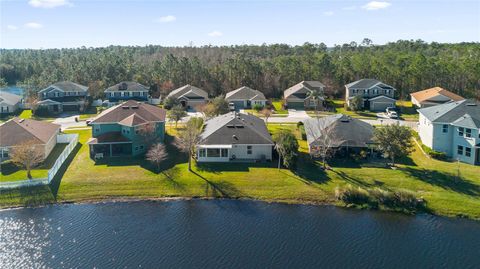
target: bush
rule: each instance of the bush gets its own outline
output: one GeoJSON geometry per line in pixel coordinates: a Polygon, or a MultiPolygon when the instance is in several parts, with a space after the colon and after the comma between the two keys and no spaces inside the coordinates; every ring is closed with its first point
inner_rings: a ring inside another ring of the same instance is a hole
{"type": "Polygon", "coordinates": [[[367,204],[370,202],[370,198],[369,193],[365,190],[359,187],[356,188],[350,185],[347,185],[347,186],[343,188],[338,188],[338,186],[335,190],[335,196],[337,200],[341,200],[347,204],[357,204],[361,205],[363,204],[367,204]]]}
{"type": "Polygon", "coordinates": [[[446,160],[447,158],[446,154],[445,153],[433,150],[430,148],[422,144],[422,148],[425,152],[427,154],[431,157],[435,159],[442,160],[446,160]]]}
{"type": "Polygon", "coordinates": [[[263,106],[259,104],[254,104],[256,105],[253,105],[252,109],[256,111],[256,112],[260,112],[263,108],[263,106]]]}
{"type": "Polygon", "coordinates": [[[297,123],[297,127],[300,132],[301,136],[302,141],[303,140],[306,140],[307,138],[307,137],[304,125],[303,124],[299,125],[297,123]]]}
{"type": "Polygon", "coordinates": [[[45,106],[37,106],[36,108],[32,110],[32,114],[36,116],[47,116],[49,115],[49,111],[47,107],[45,106]]]}
{"type": "Polygon", "coordinates": [[[395,207],[402,208],[411,209],[415,209],[419,207],[419,201],[416,197],[415,194],[410,191],[404,190],[398,190],[393,193],[394,198],[394,201],[395,207]]]}

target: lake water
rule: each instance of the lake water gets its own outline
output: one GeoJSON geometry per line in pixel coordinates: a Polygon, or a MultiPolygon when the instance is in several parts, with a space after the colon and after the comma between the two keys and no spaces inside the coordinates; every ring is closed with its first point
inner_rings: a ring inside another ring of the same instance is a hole
{"type": "Polygon", "coordinates": [[[93,268],[267,268],[480,268],[480,223],[466,220],[441,218],[428,215],[412,216],[379,212],[351,210],[332,207],[276,204],[248,201],[215,200],[211,201],[194,200],[189,201],[109,203],[102,204],[58,205],[41,208],[0,211],[0,268],[93,268]]]}
{"type": "Polygon", "coordinates": [[[7,86],[9,87],[1,88],[0,90],[3,91],[15,94],[22,96],[23,96],[24,90],[25,89],[15,86],[7,86]]]}

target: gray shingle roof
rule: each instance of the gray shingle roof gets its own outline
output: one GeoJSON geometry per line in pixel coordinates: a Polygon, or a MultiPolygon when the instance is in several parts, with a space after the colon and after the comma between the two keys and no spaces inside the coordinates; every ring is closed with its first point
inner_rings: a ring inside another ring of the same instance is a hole
{"type": "Polygon", "coordinates": [[[245,86],[244,86],[235,90],[228,92],[225,97],[226,100],[267,100],[262,92],[250,88],[245,86]]]}
{"type": "Polygon", "coordinates": [[[273,144],[273,141],[263,120],[255,116],[249,114],[237,113],[232,112],[213,118],[206,122],[206,125],[201,137],[200,145],[220,145],[243,144],[273,144]]]}
{"type": "Polygon", "coordinates": [[[323,90],[325,87],[325,85],[318,81],[303,81],[289,88],[284,91],[284,97],[287,98],[290,96],[295,94],[295,93],[303,88],[305,88],[310,91],[317,90],[323,91],[323,90]]]}
{"type": "Polygon", "coordinates": [[[124,81],[110,87],[105,90],[105,92],[125,91],[131,91],[133,92],[138,91],[140,92],[147,91],[150,89],[149,88],[139,83],[130,81],[124,81]]]}
{"type": "Polygon", "coordinates": [[[391,86],[379,81],[375,79],[361,79],[356,81],[355,81],[345,85],[348,89],[368,89],[378,85],[379,87],[387,89],[390,89],[397,90],[391,86]]]}
{"type": "Polygon", "coordinates": [[[58,89],[65,92],[86,92],[88,89],[88,87],[69,81],[61,81],[63,82],[58,82],[51,85],[46,88],[41,90],[40,92],[48,91],[48,92],[54,89],[58,89]]]}
{"type": "Polygon", "coordinates": [[[480,102],[473,100],[461,100],[463,101],[451,102],[447,103],[430,107],[420,109],[416,110],[432,122],[445,123],[453,123],[453,124],[469,128],[480,128],[480,102]]]}
{"type": "Polygon", "coordinates": [[[341,114],[337,114],[321,118],[311,118],[304,121],[305,130],[307,135],[307,141],[309,146],[322,136],[326,129],[329,131],[334,139],[331,147],[339,147],[343,146],[356,147],[365,147],[372,141],[373,133],[373,127],[369,124],[363,121],[341,114]]]}
{"type": "Polygon", "coordinates": [[[21,96],[4,91],[0,91],[0,102],[2,102],[9,105],[14,105],[20,102],[21,102],[22,98],[21,96]]]}
{"type": "Polygon", "coordinates": [[[167,98],[173,98],[177,99],[185,95],[192,93],[199,96],[205,98],[203,99],[208,99],[208,93],[205,91],[197,87],[188,84],[174,90],[168,94],[167,98]]]}

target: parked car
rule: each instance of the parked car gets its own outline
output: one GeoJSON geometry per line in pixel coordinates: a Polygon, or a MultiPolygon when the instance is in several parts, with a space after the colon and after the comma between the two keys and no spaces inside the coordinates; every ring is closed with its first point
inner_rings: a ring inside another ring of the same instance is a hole
{"type": "Polygon", "coordinates": [[[231,102],[229,102],[228,107],[230,111],[235,111],[235,103],[231,102]]]}
{"type": "Polygon", "coordinates": [[[391,107],[387,107],[386,110],[386,115],[390,118],[397,119],[398,117],[398,113],[396,109],[397,108],[391,107]]]}

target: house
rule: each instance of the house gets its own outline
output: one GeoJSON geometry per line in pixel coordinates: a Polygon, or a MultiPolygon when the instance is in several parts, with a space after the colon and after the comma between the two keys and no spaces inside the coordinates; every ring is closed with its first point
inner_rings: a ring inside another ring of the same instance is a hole
{"type": "Polygon", "coordinates": [[[315,148],[319,147],[328,146],[332,148],[348,151],[351,150],[356,150],[369,148],[372,144],[373,134],[374,129],[372,125],[361,120],[342,114],[336,114],[321,118],[310,118],[304,121],[304,126],[307,137],[307,143],[309,147],[309,152],[313,152],[315,148]],[[324,141],[329,141],[329,143],[323,142],[324,141]]]}
{"type": "Polygon", "coordinates": [[[286,107],[290,109],[311,109],[315,108],[319,106],[323,103],[324,99],[323,94],[324,96],[325,85],[318,81],[303,81],[284,91],[284,98],[286,107]],[[316,91],[317,91],[323,96],[315,101],[309,94],[316,91]]]}
{"type": "Polygon", "coordinates": [[[410,94],[412,104],[420,108],[428,107],[453,101],[459,101],[464,100],[464,98],[440,87],[432,88],[416,92],[410,94]]]}
{"type": "Polygon", "coordinates": [[[168,94],[167,98],[172,98],[178,101],[183,107],[187,109],[191,109],[195,110],[197,106],[205,104],[208,100],[208,93],[205,91],[189,84],[186,85],[174,90],[168,94]]]}
{"type": "Polygon", "coordinates": [[[21,119],[16,117],[0,125],[0,159],[3,160],[9,159],[9,152],[17,146],[23,143],[34,141],[36,146],[44,152],[44,157],[46,159],[57,143],[57,136],[60,132],[60,125],[47,122],[28,119],[21,119]]]}
{"type": "Polygon", "coordinates": [[[49,86],[43,89],[38,92],[39,101],[35,104],[40,107],[46,107],[49,113],[60,113],[66,111],[81,111],[85,108],[85,104],[88,93],[88,87],[73,82],[68,81],[58,82],[49,86]]]}
{"type": "Polygon", "coordinates": [[[165,123],[166,111],[156,106],[132,100],[123,103],[107,109],[93,119],[91,123],[92,129],[92,137],[87,143],[90,149],[90,157],[94,158],[97,156],[107,157],[120,156],[134,156],[142,154],[148,150],[147,140],[154,140],[163,141],[165,130],[165,123]]]}
{"type": "Polygon", "coordinates": [[[20,105],[22,101],[22,97],[18,95],[14,94],[4,91],[0,91],[0,113],[1,115],[14,113],[15,112],[20,108],[20,105]]]}
{"type": "Polygon", "coordinates": [[[251,108],[256,105],[265,106],[267,102],[267,100],[262,92],[250,88],[245,86],[244,86],[232,91],[231,91],[226,94],[225,98],[229,103],[233,103],[235,105],[235,109],[251,108]]]}
{"type": "Polygon", "coordinates": [[[476,165],[480,165],[480,102],[472,100],[460,100],[462,101],[451,102],[426,108],[418,109],[419,115],[418,132],[423,144],[436,151],[445,153],[450,158],[463,162],[476,165]]]}
{"type": "Polygon", "coordinates": [[[148,101],[149,93],[149,88],[139,83],[130,81],[124,81],[107,88],[104,92],[106,98],[110,104],[117,104],[125,101],[132,100],[143,102],[148,101]]]}
{"type": "Polygon", "coordinates": [[[274,143],[263,120],[253,115],[231,112],[226,114],[218,116],[207,121],[199,143],[196,148],[197,152],[197,162],[219,162],[242,161],[272,160],[272,151],[274,143]]]}
{"type": "Polygon", "coordinates": [[[384,111],[388,107],[395,107],[396,100],[394,98],[396,89],[386,84],[375,79],[362,79],[345,85],[346,91],[346,102],[349,107],[352,99],[357,96],[360,96],[363,100],[362,108],[367,109],[371,111],[384,111]]]}

